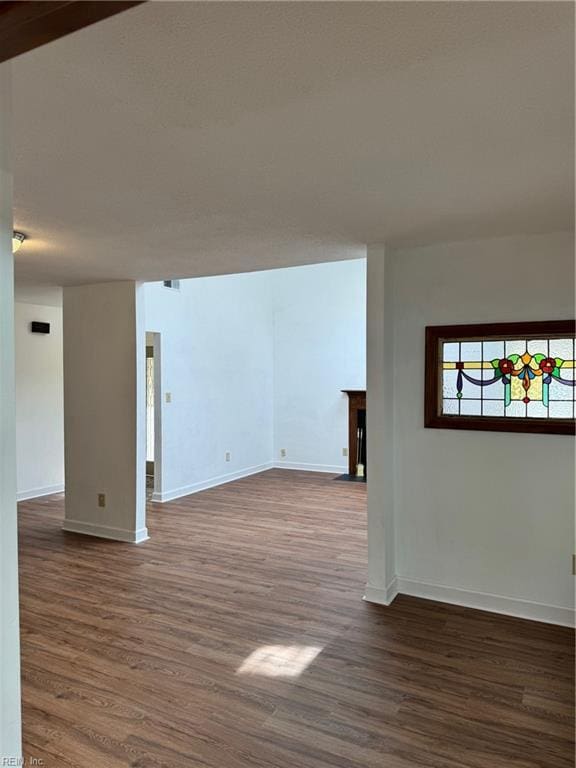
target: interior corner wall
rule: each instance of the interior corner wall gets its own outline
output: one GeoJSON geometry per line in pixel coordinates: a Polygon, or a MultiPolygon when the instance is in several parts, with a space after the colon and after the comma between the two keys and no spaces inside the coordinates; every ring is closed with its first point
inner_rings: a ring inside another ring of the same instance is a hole
{"type": "Polygon", "coordinates": [[[515,237],[435,245],[396,252],[393,267],[394,295],[395,447],[396,462],[395,507],[399,591],[567,624],[573,620],[574,583],[570,565],[574,544],[574,439],[568,436],[431,429],[424,429],[424,330],[426,325],[564,319],[574,317],[574,237],[571,232],[550,235],[515,237]]]}
{"type": "Polygon", "coordinates": [[[154,500],[165,501],[271,467],[273,420],[271,295],[269,272],[257,273],[181,280],[179,289],[165,288],[162,283],[146,283],[146,331],[159,333],[161,353],[159,398],[161,411],[162,466],[161,477],[155,479],[154,500]]]}
{"type": "Polygon", "coordinates": [[[348,400],[342,389],[366,389],[366,259],[357,259],[273,271],[274,287],[274,461],[276,466],[309,470],[343,473],[348,471],[348,460],[342,453],[348,446],[348,400]]]}
{"type": "Polygon", "coordinates": [[[62,308],[24,303],[15,303],[16,388],[17,462],[17,491],[19,500],[27,499],[62,491],[64,487],[64,440],[62,308]],[[31,321],[50,322],[50,333],[45,335],[30,332],[31,321]]]}
{"type": "Polygon", "coordinates": [[[146,331],[159,333],[160,381],[155,390],[161,411],[162,468],[155,480],[154,500],[165,501],[276,466],[333,472],[346,472],[347,462],[341,451],[347,444],[347,400],[341,388],[365,388],[365,310],[366,268],[365,259],[236,275],[181,280],[178,291],[157,283],[145,284],[146,331]],[[288,452],[285,460],[279,457],[281,447],[288,452]]]}

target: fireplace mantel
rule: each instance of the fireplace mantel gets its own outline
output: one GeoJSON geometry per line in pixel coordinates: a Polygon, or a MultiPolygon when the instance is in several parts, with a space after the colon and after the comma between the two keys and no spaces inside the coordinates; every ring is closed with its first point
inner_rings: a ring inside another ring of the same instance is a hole
{"type": "Polygon", "coordinates": [[[349,469],[349,475],[356,478],[357,462],[357,456],[358,426],[364,427],[364,464],[366,465],[365,455],[366,443],[366,390],[351,390],[345,389],[341,391],[348,396],[349,430],[349,443],[348,447],[349,469]]]}

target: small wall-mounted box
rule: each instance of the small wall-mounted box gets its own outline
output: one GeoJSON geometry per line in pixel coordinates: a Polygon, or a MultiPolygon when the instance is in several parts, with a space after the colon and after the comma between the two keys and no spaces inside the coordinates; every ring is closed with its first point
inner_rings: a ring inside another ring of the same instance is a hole
{"type": "Polygon", "coordinates": [[[50,323],[36,321],[32,321],[30,327],[31,333],[47,334],[51,333],[50,332],[50,323]]]}

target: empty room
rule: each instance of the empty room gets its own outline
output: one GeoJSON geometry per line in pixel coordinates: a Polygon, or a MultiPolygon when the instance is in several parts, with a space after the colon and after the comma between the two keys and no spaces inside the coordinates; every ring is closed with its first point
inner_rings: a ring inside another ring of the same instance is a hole
{"type": "Polygon", "coordinates": [[[565,2],[16,2],[0,7],[0,765],[79,768],[574,768],[574,645],[576,352],[574,234],[574,4],[565,2]]]}

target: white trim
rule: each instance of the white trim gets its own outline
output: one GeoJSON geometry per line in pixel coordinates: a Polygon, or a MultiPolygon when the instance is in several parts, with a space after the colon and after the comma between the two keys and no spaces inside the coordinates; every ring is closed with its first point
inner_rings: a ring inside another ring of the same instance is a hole
{"type": "Polygon", "coordinates": [[[398,593],[397,579],[395,577],[390,584],[384,589],[367,584],[365,588],[363,599],[368,602],[376,603],[388,606],[394,601],[398,593]]]}
{"type": "Polygon", "coordinates": [[[408,595],[462,606],[547,623],[571,627],[575,625],[574,609],[565,607],[535,602],[523,599],[469,590],[398,576],[386,590],[367,585],[365,593],[366,600],[388,606],[395,597],[395,593],[408,595]]]}
{"type": "Polygon", "coordinates": [[[64,492],[64,484],[59,484],[57,485],[48,486],[22,491],[17,493],[17,501],[23,501],[27,500],[64,492]]]}
{"type": "Polygon", "coordinates": [[[66,519],[62,527],[64,531],[120,541],[130,543],[140,543],[149,539],[147,528],[145,527],[135,531],[108,526],[104,526],[86,522],[66,519]]]}
{"type": "Polygon", "coordinates": [[[227,483],[269,470],[273,468],[273,462],[267,462],[267,463],[250,467],[231,473],[211,478],[205,481],[200,482],[168,491],[158,492],[154,491],[151,498],[152,502],[164,503],[227,483]]]}
{"type": "Polygon", "coordinates": [[[276,468],[281,469],[296,470],[314,472],[320,472],[334,474],[344,474],[348,472],[348,465],[335,465],[313,464],[295,462],[285,461],[277,461],[272,465],[276,468]]]}

